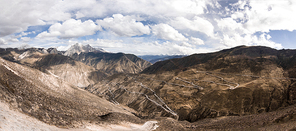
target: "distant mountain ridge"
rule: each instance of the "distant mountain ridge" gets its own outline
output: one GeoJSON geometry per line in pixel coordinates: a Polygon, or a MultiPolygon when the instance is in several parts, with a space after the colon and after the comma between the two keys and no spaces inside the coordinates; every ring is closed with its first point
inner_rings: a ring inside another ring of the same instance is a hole
{"type": "Polygon", "coordinates": [[[159,61],[162,61],[175,58],[181,58],[186,56],[188,55],[141,55],[143,56],[138,56],[141,58],[152,63],[153,64],[159,61]]]}
{"type": "Polygon", "coordinates": [[[88,44],[86,45],[84,45],[77,43],[73,45],[64,53],[65,54],[63,55],[70,56],[76,53],[79,54],[83,52],[87,53],[90,52],[107,52],[102,49],[97,48],[99,49],[97,49],[92,47],[88,44]]]}
{"type": "Polygon", "coordinates": [[[46,49],[42,48],[34,48],[20,49],[14,48],[0,49],[0,57],[4,58],[4,59],[24,65],[35,68],[47,73],[52,73],[57,76],[77,86],[81,87],[85,87],[89,85],[93,84],[112,75],[119,73],[138,73],[142,71],[147,67],[152,64],[136,56],[131,54],[117,53],[109,53],[98,50],[88,45],[75,44],[64,53],[59,51],[55,48],[50,48],[46,49]],[[72,55],[68,56],[67,57],[67,53],[72,55]]]}
{"type": "Polygon", "coordinates": [[[203,64],[207,70],[212,70],[220,68],[227,67],[227,69],[222,69],[226,71],[238,72],[245,68],[240,68],[247,66],[253,70],[260,69],[258,63],[266,61],[271,61],[286,69],[286,68],[290,68],[296,64],[296,50],[278,50],[267,47],[261,46],[239,46],[230,49],[226,49],[213,53],[195,54],[185,57],[172,59],[158,62],[144,70],[143,73],[158,73],[168,71],[178,70],[182,70],[199,65],[203,64]],[[231,65],[228,64],[235,61],[241,61],[231,65]]]}

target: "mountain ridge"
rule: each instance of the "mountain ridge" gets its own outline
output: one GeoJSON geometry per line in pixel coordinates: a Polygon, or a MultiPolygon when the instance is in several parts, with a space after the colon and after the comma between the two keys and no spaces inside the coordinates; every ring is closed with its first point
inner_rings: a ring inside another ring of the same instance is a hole
{"type": "Polygon", "coordinates": [[[226,61],[238,59],[248,59],[254,62],[256,61],[272,59],[271,60],[277,59],[276,63],[280,63],[280,61],[284,60],[284,62],[282,62],[280,66],[284,67],[290,65],[294,65],[290,61],[285,59],[291,57],[291,60],[295,61],[296,56],[296,50],[276,50],[268,47],[258,46],[250,46],[252,47],[244,46],[239,46],[229,49],[225,49],[217,52],[211,53],[195,54],[188,56],[185,57],[181,59],[172,59],[155,63],[154,65],[149,67],[145,69],[142,73],[156,73],[166,71],[179,70],[183,70],[185,69],[196,65],[205,63],[209,61],[213,61],[213,64],[207,65],[208,70],[211,70],[211,68],[214,68],[228,64],[223,61],[226,61]],[[281,58],[284,57],[286,58],[281,58]]]}
{"type": "Polygon", "coordinates": [[[131,54],[117,53],[112,53],[94,52],[90,52],[86,53],[74,54],[70,57],[78,61],[80,61],[86,64],[104,72],[111,75],[118,73],[136,73],[140,72],[146,68],[147,67],[151,65],[151,63],[141,59],[136,56],[131,54]]]}
{"type": "MultiPolygon", "coordinates": [[[[44,48],[38,48],[18,49],[16,48],[0,49],[1,51],[0,56],[5,59],[31,67],[35,68],[48,73],[52,73],[80,87],[86,87],[106,78],[111,75],[119,73],[137,73],[141,71],[146,67],[152,65],[146,61],[141,59],[134,55],[121,53],[115,53],[99,52],[90,46],[88,44],[87,49],[92,52],[80,52],[80,54],[75,53],[71,56],[62,55],[62,52],[57,52],[56,48],[49,48],[46,53],[44,48]],[[77,58],[74,56],[80,56],[77,58]],[[87,62],[91,60],[91,63],[87,62]],[[81,57],[81,59],[78,58],[81,57]]],[[[82,48],[82,45],[76,44],[77,45],[82,48]]]]}

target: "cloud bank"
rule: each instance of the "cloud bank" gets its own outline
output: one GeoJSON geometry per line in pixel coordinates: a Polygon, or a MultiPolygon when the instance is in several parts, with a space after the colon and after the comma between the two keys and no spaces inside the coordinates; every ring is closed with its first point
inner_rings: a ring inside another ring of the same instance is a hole
{"type": "Polygon", "coordinates": [[[270,32],[285,31],[292,31],[296,30],[296,17],[293,17],[296,12],[296,1],[290,0],[275,1],[265,0],[193,0],[140,0],[130,0],[126,1],[118,0],[67,0],[33,1],[12,0],[8,1],[0,1],[0,47],[16,47],[26,44],[36,47],[43,47],[47,48],[53,46],[59,49],[64,50],[68,48],[70,44],[78,43],[89,44],[96,47],[100,47],[112,52],[122,52],[138,54],[183,54],[202,53],[242,45],[258,45],[267,46],[279,49],[285,48],[285,43],[281,43],[275,42],[270,32]]]}

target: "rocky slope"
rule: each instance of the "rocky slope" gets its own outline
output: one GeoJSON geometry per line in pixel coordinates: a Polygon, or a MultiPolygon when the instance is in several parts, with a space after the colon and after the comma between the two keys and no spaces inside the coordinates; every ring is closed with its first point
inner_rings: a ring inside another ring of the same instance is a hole
{"type": "Polygon", "coordinates": [[[33,67],[49,74],[54,74],[55,76],[60,78],[79,87],[85,87],[103,79],[105,77],[107,77],[107,74],[98,71],[92,67],[88,66],[81,62],[76,61],[69,57],[57,54],[50,54],[42,57],[37,61],[35,62],[33,67]]]}
{"type": "Polygon", "coordinates": [[[77,53],[72,55],[71,58],[76,59],[74,60],[80,61],[86,64],[87,65],[91,66],[100,71],[103,72],[108,73],[106,74],[111,75],[119,73],[138,73],[145,69],[146,68],[151,65],[151,63],[139,58],[136,56],[131,54],[117,53],[110,53],[94,52],[90,52],[88,53],[83,53],[77,54],[77,53]]]}
{"type": "Polygon", "coordinates": [[[140,74],[128,74],[115,75],[106,80],[86,89],[89,91],[102,96],[111,101],[126,105],[138,111],[141,118],[153,118],[161,116],[167,116],[181,120],[185,120],[192,122],[207,118],[213,118],[225,116],[241,116],[276,111],[281,108],[295,104],[295,66],[296,50],[277,50],[265,47],[250,47],[242,46],[213,53],[205,54],[197,54],[182,58],[159,62],[147,68],[140,74]]]}
{"type": "Polygon", "coordinates": [[[82,127],[88,123],[92,123],[93,125],[105,123],[106,124],[114,124],[123,122],[144,123],[144,122],[132,114],[138,114],[127,107],[114,105],[107,101],[83,90],[78,88],[71,84],[51,74],[47,74],[35,69],[4,60],[5,59],[0,58],[0,101],[10,104],[11,108],[24,113],[27,115],[34,117],[48,124],[65,128],[82,127]]]}

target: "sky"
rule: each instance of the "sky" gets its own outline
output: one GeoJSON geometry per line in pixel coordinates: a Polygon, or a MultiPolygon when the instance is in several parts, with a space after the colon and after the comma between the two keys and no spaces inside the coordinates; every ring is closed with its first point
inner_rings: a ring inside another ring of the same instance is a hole
{"type": "Polygon", "coordinates": [[[60,50],[66,50],[74,43],[89,44],[94,47],[103,49],[110,52],[121,52],[139,55],[187,55],[195,53],[204,53],[211,52],[242,45],[251,46],[266,46],[278,49],[296,49],[296,0],[0,0],[0,48],[13,47],[40,47],[45,48],[54,47],[60,50]]]}

